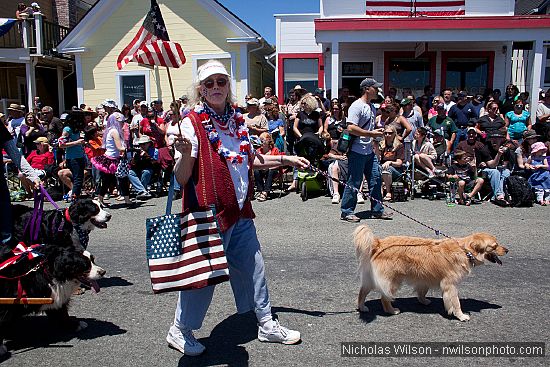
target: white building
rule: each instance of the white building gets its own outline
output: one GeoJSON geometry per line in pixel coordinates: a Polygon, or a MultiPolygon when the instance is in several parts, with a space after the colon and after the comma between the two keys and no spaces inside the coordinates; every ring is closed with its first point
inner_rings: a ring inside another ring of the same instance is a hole
{"type": "Polygon", "coordinates": [[[331,95],[345,87],[357,94],[359,81],[369,75],[384,83],[385,93],[392,87],[397,88],[399,98],[408,87],[415,96],[423,95],[424,85],[432,85],[437,93],[446,88],[466,91],[470,94],[483,93],[487,88],[505,90],[505,86],[512,81],[535,97],[530,106],[535,109],[540,89],[550,87],[550,71],[544,74],[550,56],[546,43],[550,38],[550,15],[514,15],[515,0],[418,1],[414,0],[389,1],[335,0],[320,0],[320,14],[276,14],[277,94],[282,100],[296,83],[311,90],[317,87],[325,88],[331,95]],[[435,2],[442,8],[434,8],[435,2]],[[446,2],[452,6],[445,9],[446,2]]]}

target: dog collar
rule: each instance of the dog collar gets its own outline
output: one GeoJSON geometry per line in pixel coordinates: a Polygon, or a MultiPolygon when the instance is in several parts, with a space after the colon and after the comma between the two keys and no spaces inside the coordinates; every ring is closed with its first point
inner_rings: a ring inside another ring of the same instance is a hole
{"type": "Polygon", "coordinates": [[[466,255],[468,258],[473,267],[477,266],[475,264],[475,258],[473,254],[467,250],[466,255]]]}
{"type": "Polygon", "coordinates": [[[89,234],[90,232],[83,229],[82,229],[81,225],[78,224],[73,226],[78,235],[81,246],[86,250],[89,243],[89,234]]]}
{"type": "Polygon", "coordinates": [[[65,219],[68,223],[72,223],[71,220],[69,213],[69,208],[66,208],[64,212],[64,215],[65,219]]]}

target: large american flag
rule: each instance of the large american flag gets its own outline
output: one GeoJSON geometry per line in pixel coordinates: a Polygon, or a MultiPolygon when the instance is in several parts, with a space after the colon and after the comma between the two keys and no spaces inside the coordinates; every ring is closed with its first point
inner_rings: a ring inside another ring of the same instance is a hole
{"type": "Polygon", "coordinates": [[[147,219],[147,255],[153,292],[159,293],[177,290],[201,288],[228,280],[229,276],[228,266],[223,247],[223,243],[217,228],[215,216],[212,210],[188,212],[147,219]]]}
{"type": "Polygon", "coordinates": [[[366,0],[366,15],[375,16],[450,16],[465,15],[465,0],[384,0],[366,0]]]}
{"type": "Polygon", "coordinates": [[[144,65],[153,65],[171,67],[177,68],[184,64],[186,60],[181,45],[175,42],[170,42],[166,27],[156,0],[151,0],[151,7],[144,21],[137,34],[117,58],[117,66],[119,70],[126,66],[130,62],[134,61],[144,65]]]}

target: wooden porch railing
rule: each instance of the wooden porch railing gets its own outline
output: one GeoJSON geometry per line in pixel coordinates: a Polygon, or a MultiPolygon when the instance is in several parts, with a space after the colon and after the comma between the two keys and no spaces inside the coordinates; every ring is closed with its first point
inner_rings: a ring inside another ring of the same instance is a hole
{"type": "Polygon", "coordinates": [[[50,55],[54,53],[53,50],[69,32],[69,28],[45,20],[34,18],[19,21],[5,34],[0,39],[0,48],[29,48],[32,54],[43,54],[50,55]],[[25,40],[25,34],[27,34],[27,40],[25,40]],[[38,39],[41,44],[37,44],[38,39]]]}

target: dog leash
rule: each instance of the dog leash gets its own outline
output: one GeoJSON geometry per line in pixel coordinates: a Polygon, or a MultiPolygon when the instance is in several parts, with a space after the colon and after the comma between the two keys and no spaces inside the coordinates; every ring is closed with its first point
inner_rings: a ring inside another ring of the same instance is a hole
{"type": "Polygon", "coordinates": [[[328,179],[336,182],[350,189],[357,194],[361,194],[365,196],[369,199],[376,202],[389,209],[414,222],[434,232],[438,236],[442,236],[448,239],[454,239],[440,230],[433,227],[420,221],[413,217],[399,210],[380,200],[374,198],[368,193],[365,194],[360,192],[359,189],[352,186],[344,182],[337,178],[333,177],[329,174],[310,164],[308,168],[315,172],[319,173],[328,179]]]}

